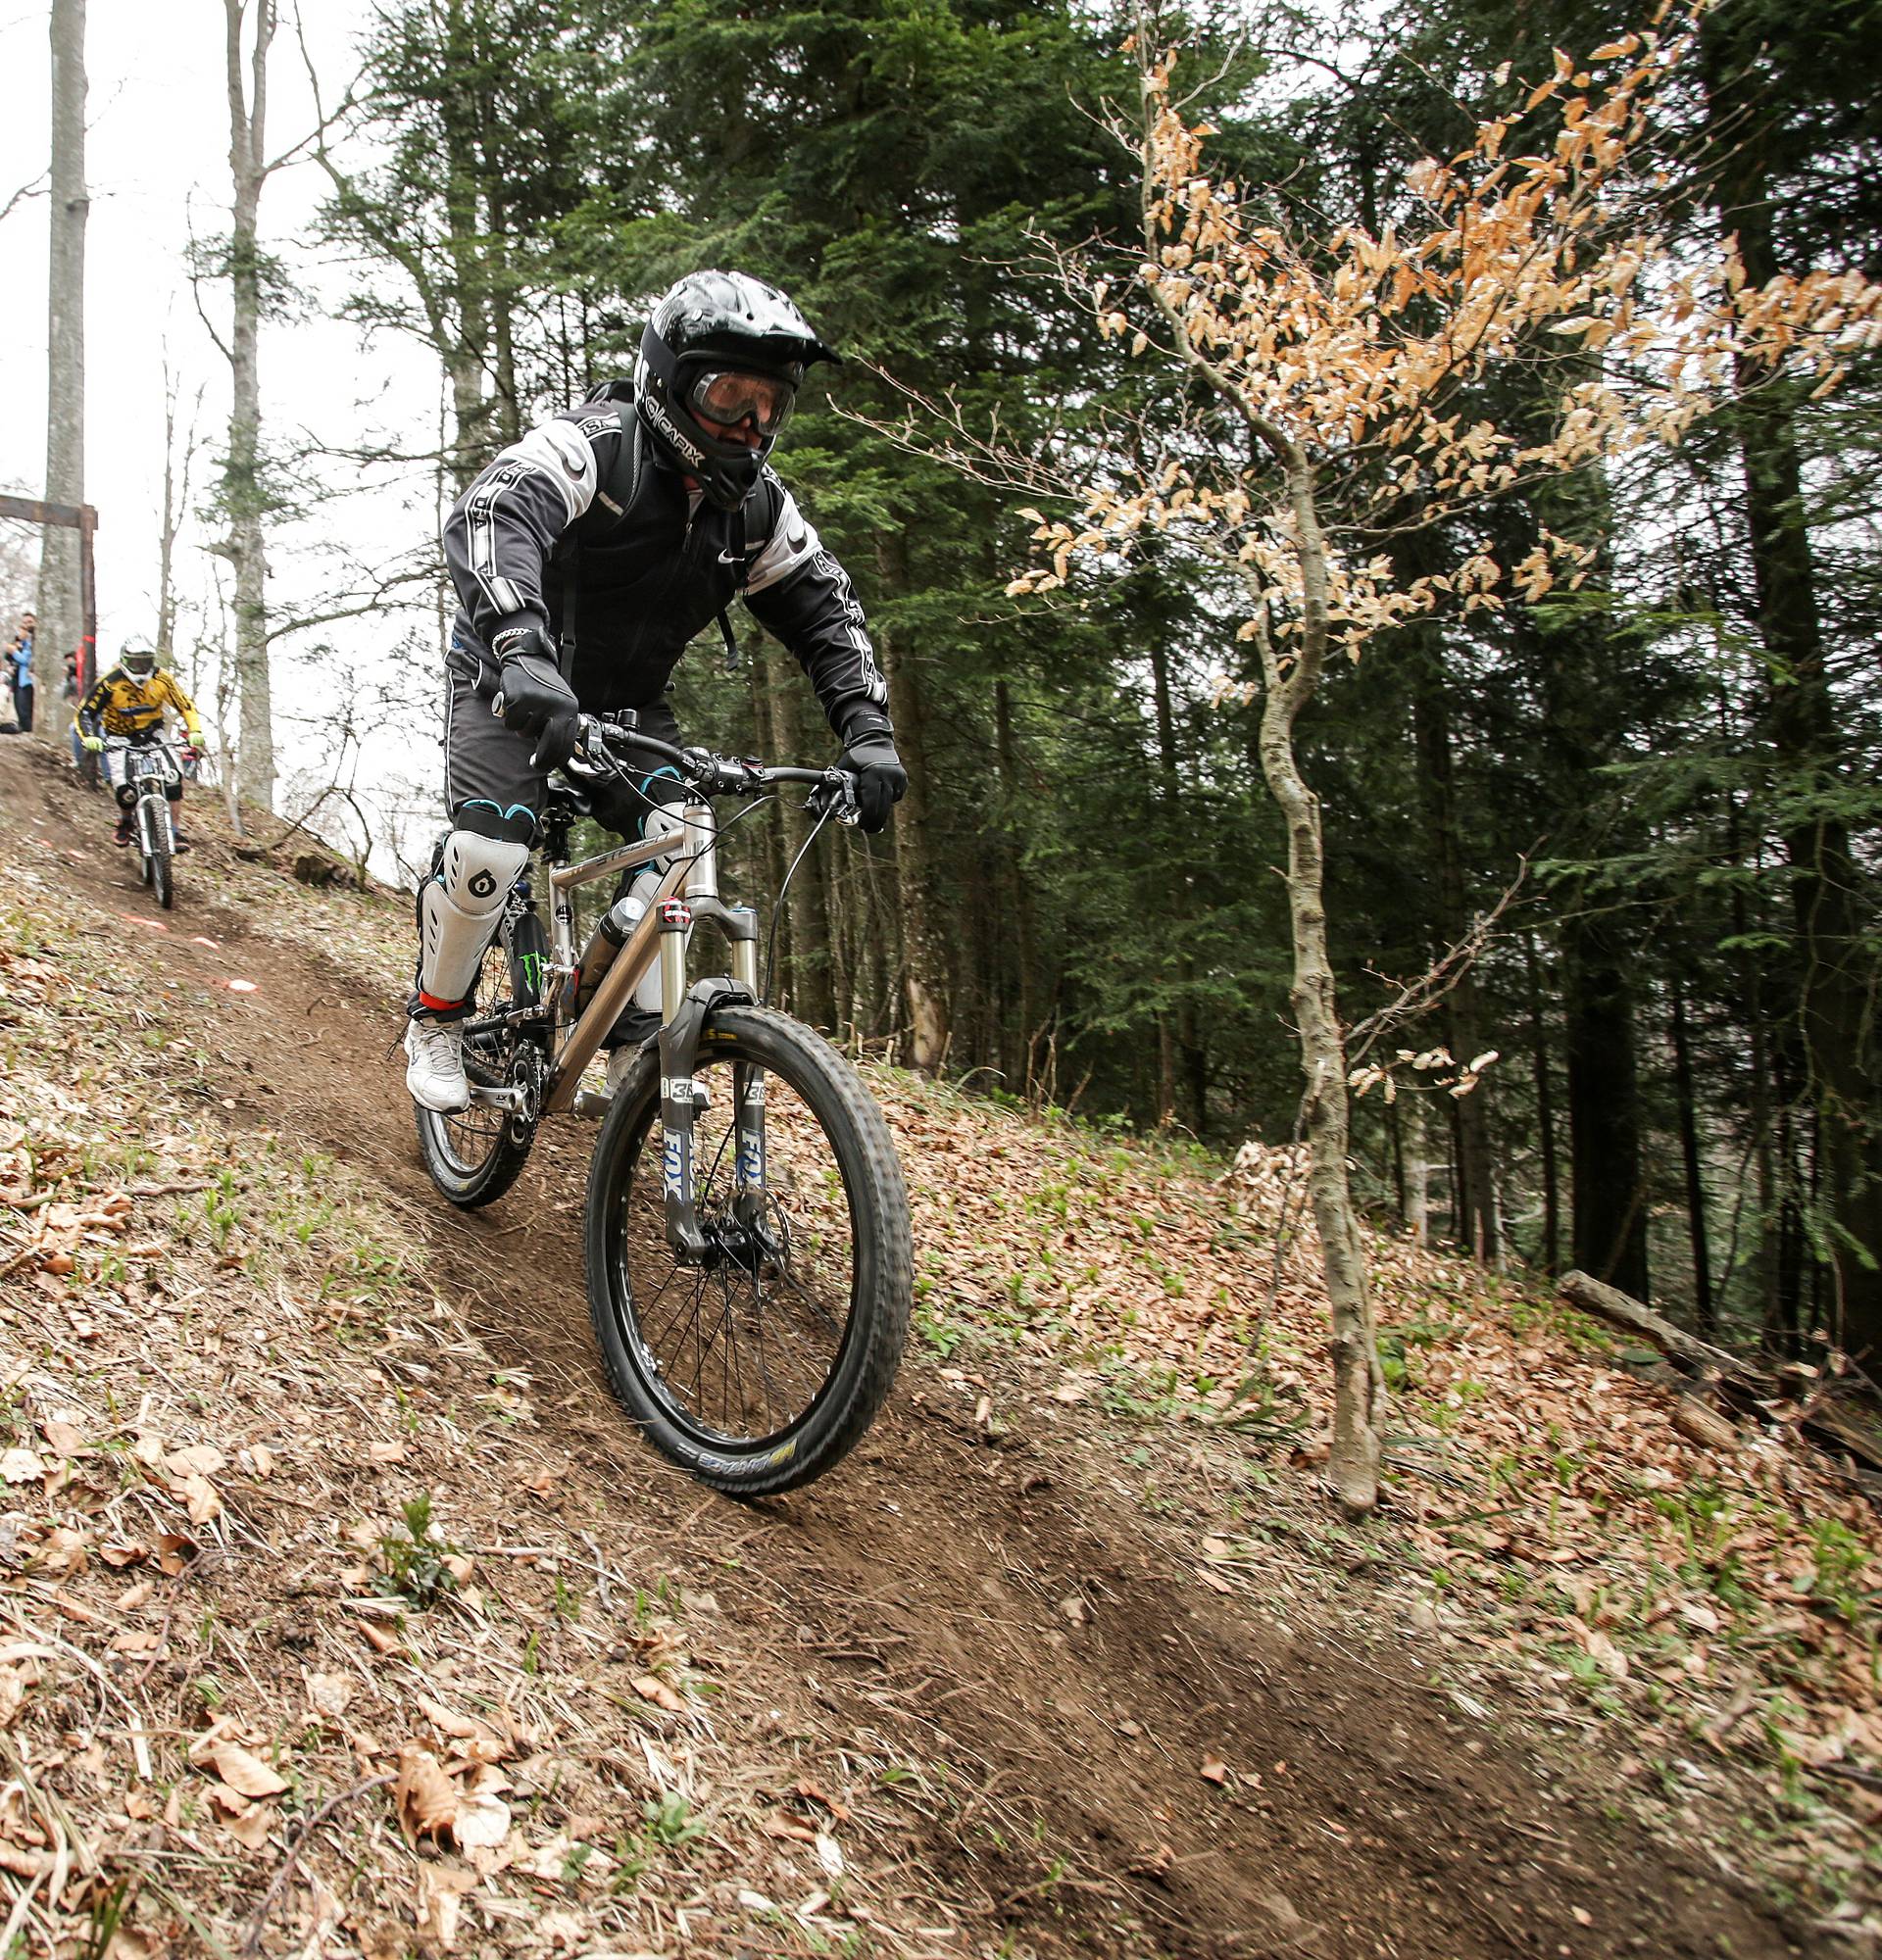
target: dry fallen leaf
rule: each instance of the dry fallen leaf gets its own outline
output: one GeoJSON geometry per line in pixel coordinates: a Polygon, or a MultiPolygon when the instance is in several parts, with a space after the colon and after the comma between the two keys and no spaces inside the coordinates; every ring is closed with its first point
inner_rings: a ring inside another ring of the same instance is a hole
{"type": "Polygon", "coordinates": [[[780,1811],[767,1815],[760,1828],[767,1836],[794,1841],[815,1842],[818,1834],[810,1824],[788,1813],[780,1811]]]}
{"type": "Polygon", "coordinates": [[[306,1678],[311,1705],[318,1714],[335,1721],[343,1715],[356,1690],[357,1683],[349,1676],[310,1672],[306,1678]]]}
{"type": "Polygon", "coordinates": [[[177,1479],[186,1479],[192,1475],[207,1477],[212,1476],[226,1467],[226,1457],[211,1445],[194,1445],[170,1453],[165,1460],[165,1468],[177,1479]]]}
{"type": "Polygon", "coordinates": [[[417,1920],[419,1933],[435,1940],[440,1947],[448,1949],[454,1944],[463,1896],[478,1885],[478,1875],[473,1871],[448,1865],[425,1863],[421,1866],[418,1877],[417,1920]]]}
{"type": "Polygon", "coordinates": [[[670,1712],[684,1712],[685,1702],[669,1685],[652,1675],[643,1675],[634,1679],[630,1686],[644,1699],[670,1712]]]}
{"type": "Polygon", "coordinates": [[[206,1476],[191,1474],[183,1478],[180,1486],[191,1522],[198,1525],[207,1524],[222,1514],[223,1506],[219,1494],[206,1476]]]}
{"type": "Polygon", "coordinates": [[[28,1678],[17,1667],[10,1665],[0,1665],[0,1730],[9,1727],[19,1712],[29,1685],[28,1678]]]}
{"type": "Polygon", "coordinates": [[[417,1696],[417,1705],[441,1735],[457,1739],[475,1739],[487,1736],[492,1732],[470,1718],[458,1714],[436,1701],[423,1696],[417,1696]]]}
{"type": "Polygon", "coordinates": [[[1198,1773],[1201,1779],[1220,1787],[1225,1785],[1228,1773],[1226,1764],[1218,1758],[1211,1757],[1204,1761],[1198,1773]]]}
{"type": "Polygon", "coordinates": [[[258,1804],[249,1807],[241,1816],[223,1819],[223,1829],[232,1838],[250,1851],[260,1851],[267,1845],[273,1815],[272,1808],[266,1805],[258,1804]]]}
{"type": "Polygon", "coordinates": [[[495,1848],[505,1842],[511,1829],[511,1812],[507,1803],[493,1794],[473,1793],[463,1799],[451,1824],[452,1835],[463,1848],[495,1848]]]}
{"type": "Polygon", "coordinates": [[[0,1453],[0,1477],[10,1484],[23,1484],[40,1479],[45,1473],[46,1465],[36,1451],[23,1446],[13,1446],[0,1453]]]}
{"type": "Polygon", "coordinates": [[[410,1741],[399,1748],[399,1771],[393,1796],[400,1821],[410,1840],[428,1835],[435,1839],[451,1827],[459,1808],[459,1792],[446,1776],[433,1752],[410,1741]]]}
{"type": "Polygon", "coordinates": [[[816,1781],[800,1780],[795,1786],[795,1792],[799,1797],[821,1805],[840,1821],[848,1821],[852,1815],[850,1808],[841,1801],[829,1797],[816,1781]]]}
{"type": "Polygon", "coordinates": [[[1588,1630],[1583,1637],[1583,1643],[1591,1658],[1614,1679],[1626,1679],[1630,1672],[1630,1665],[1626,1657],[1607,1635],[1597,1630],[1588,1630]]]}
{"type": "Polygon", "coordinates": [[[254,1754],[227,1740],[218,1739],[208,1743],[199,1753],[214,1763],[223,1781],[245,1797],[256,1798],[280,1794],[290,1788],[288,1782],[254,1754]]]}
{"type": "Polygon", "coordinates": [[[198,1555],[200,1548],[195,1541],[181,1534],[165,1533],[157,1539],[157,1555],[160,1568],[168,1576],[174,1577],[184,1572],[198,1555]]]}

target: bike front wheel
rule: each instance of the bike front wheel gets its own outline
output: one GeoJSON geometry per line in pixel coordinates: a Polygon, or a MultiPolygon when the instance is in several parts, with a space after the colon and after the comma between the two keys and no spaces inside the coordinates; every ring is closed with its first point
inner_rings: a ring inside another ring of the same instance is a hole
{"type": "Polygon", "coordinates": [[[806,1485],[831,1468],[864,1435],[890,1389],[906,1337],[912,1288],[912,1243],[907,1191],[885,1120],[853,1067],[814,1031],[765,1008],[720,1006],[707,1024],[693,1067],[695,1212],[706,1251],[683,1261],[668,1239],[658,1044],[649,1044],[610,1106],[593,1153],[584,1224],[590,1312],[615,1395],[655,1446],[707,1484],[736,1496],[759,1496],[806,1485]],[[739,1109],[754,1102],[764,1107],[762,1182],[739,1170],[739,1109]]]}

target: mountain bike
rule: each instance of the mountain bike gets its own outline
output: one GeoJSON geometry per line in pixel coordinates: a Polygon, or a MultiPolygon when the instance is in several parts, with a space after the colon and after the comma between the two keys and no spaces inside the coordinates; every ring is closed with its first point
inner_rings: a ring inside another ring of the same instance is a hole
{"type": "Polygon", "coordinates": [[[913,1286],[910,1213],[903,1175],[884,1117],[854,1067],[817,1033],[765,1004],[758,974],[758,913],[719,895],[716,801],[747,799],[729,825],[784,786],[807,786],[817,821],[855,819],[855,778],[840,770],[767,766],[651,740],[626,716],[580,718],[577,754],[549,790],[539,851],[550,917],[545,931],[529,872],[511,894],[478,976],[462,1034],[472,1103],[457,1115],[416,1107],[420,1150],[440,1193],[464,1209],[485,1206],[514,1185],[544,1118],[602,1103],[580,1080],[658,963],[662,1003],[658,1029],[618,1053],[587,1182],[582,1231],[589,1310],[614,1395],[656,1447],[715,1489],[747,1497],[802,1487],[830,1469],[863,1436],[891,1387],[905,1340],[913,1286]],[[582,780],[640,782],[649,755],[677,773],[685,789],[678,830],[570,862],[570,830],[588,808],[582,780]],[[650,866],[661,874],[643,912],[621,897],[577,952],[573,894],[579,887],[650,866]],[[689,938],[706,924],[727,943],[727,973],[688,979],[689,938]]]}
{"type": "Polygon", "coordinates": [[[188,765],[171,744],[158,738],[106,737],[107,774],[114,785],[124,784],[134,792],[132,810],[135,837],[140,854],[140,883],[150,888],[161,908],[170,909],[173,904],[173,859],[178,846],[169,790],[184,781],[188,765]]]}

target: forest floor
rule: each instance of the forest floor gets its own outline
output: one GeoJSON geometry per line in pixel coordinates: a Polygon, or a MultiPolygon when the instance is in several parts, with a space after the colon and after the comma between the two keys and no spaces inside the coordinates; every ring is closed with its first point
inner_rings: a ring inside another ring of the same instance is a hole
{"type": "Polygon", "coordinates": [[[754,1506],[718,1499],[640,1446],[607,1396],[587,1327],[577,1229],[588,1131],[546,1132],[518,1190],[484,1214],[453,1214],[423,1176],[395,1056],[410,902],[306,890],[271,862],[244,862],[200,796],[174,911],[160,914],[108,836],[110,809],[33,743],[0,742],[0,1378],[7,1390],[0,1528],[0,1953],[407,1953],[755,1956],[1763,1955],[1878,1950],[1876,1607],[1882,1531],[1835,1470],[1780,1430],[1709,1453],[1673,1433],[1670,1393],[1608,1337],[1537,1293],[1382,1236],[1372,1242],[1395,1392],[1390,1502],[1363,1528],[1338,1524],[1321,1488],[1323,1336],[1291,1159],[1253,1150],[1237,1173],[874,1067],[916,1204],[917,1321],[897,1392],[863,1447],[818,1487],[754,1506]]]}

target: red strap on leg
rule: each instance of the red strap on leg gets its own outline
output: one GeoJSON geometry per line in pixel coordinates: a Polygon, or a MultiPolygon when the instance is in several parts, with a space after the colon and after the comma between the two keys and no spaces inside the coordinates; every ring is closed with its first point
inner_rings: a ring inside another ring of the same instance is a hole
{"type": "Polygon", "coordinates": [[[467,1000],[447,1001],[435,998],[425,993],[421,989],[418,993],[419,1004],[425,1010],[436,1013],[445,1013],[452,1012],[464,1007],[468,1004],[467,1000]]]}

